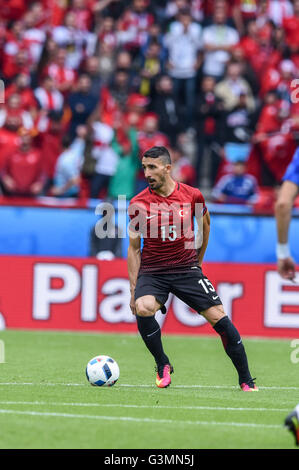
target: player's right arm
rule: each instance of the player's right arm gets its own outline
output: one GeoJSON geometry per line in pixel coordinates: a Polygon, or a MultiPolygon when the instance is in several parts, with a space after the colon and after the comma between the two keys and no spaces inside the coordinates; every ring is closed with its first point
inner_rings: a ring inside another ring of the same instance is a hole
{"type": "Polygon", "coordinates": [[[131,295],[130,306],[133,314],[136,315],[135,299],[134,294],[135,296],[135,290],[141,259],[141,238],[139,234],[129,232],[129,243],[127,260],[128,268],[128,272],[130,284],[130,291],[131,295]]]}
{"type": "Polygon", "coordinates": [[[204,255],[206,251],[208,243],[210,231],[210,217],[209,212],[207,209],[205,213],[202,217],[202,223],[201,225],[198,219],[197,221],[198,225],[203,228],[202,229],[202,234],[197,233],[197,243],[200,243],[199,240],[201,240],[201,245],[197,250],[199,266],[202,267],[202,266],[204,255]]]}
{"type": "Polygon", "coordinates": [[[293,204],[298,192],[298,186],[290,181],[286,180],[282,185],[275,207],[275,212],[278,242],[276,251],[277,255],[277,268],[279,273],[283,278],[292,280],[295,276],[295,264],[290,254],[288,242],[288,234],[293,204]]]}

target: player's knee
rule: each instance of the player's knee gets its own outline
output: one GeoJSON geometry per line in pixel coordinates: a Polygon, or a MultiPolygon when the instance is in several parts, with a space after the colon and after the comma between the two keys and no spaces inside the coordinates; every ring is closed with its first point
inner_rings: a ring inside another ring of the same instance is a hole
{"type": "Polygon", "coordinates": [[[141,299],[137,299],[135,304],[136,306],[136,311],[138,316],[146,317],[147,316],[153,316],[155,313],[154,303],[148,300],[147,300],[140,298],[141,299]]]}
{"type": "Polygon", "coordinates": [[[292,205],[292,201],[291,201],[284,197],[280,197],[277,201],[275,205],[275,211],[280,213],[284,213],[289,211],[291,209],[292,205]]]}

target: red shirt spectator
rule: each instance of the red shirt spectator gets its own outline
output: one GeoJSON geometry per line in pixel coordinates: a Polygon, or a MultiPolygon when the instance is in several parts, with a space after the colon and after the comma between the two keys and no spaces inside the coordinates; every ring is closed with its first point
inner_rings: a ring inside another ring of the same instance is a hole
{"type": "Polygon", "coordinates": [[[142,128],[147,106],[149,103],[149,99],[146,97],[138,93],[131,93],[128,98],[126,106],[127,112],[123,115],[124,120],[128,127],[134,127],[138,130],[142,130],[142,128]]]}
{"type": "Polygon", "coordinates": [[[154,146],[163,146],[168,147],[170,144],[168,137],[164,133],[159,132],[158,127],[158,116],[153,113],[147,113],[143,120],[142,130],[138,134],[138,142],[141,156],[145,151],[154,146]]]}
{"type": "Polygon", "coordinates": [[[24,32],[23,24],[19,21],[16,21],[6,35],[6,41],[3,50],[3,74],[6,79],[12,79],[16,75],[24,70],[28,70],[29,62],[29,55],[28,50],[25,49],[23,40],[24,32]]]}
{"type": "Polygon", "coordinates": [[[266,102],[262,109],[256,128],[256,136],[258,136],[258,141],[264,135],[280,131],[281,121],[278,114],[280,101],[278,99],[276,92],[270,91],[265,98],[266,102]]]}
{"type": "Polygon", "coordinates": [[[196,173],[195,169],[191,164],[189,159],[182,154],[178,148],[174,148],[171,152],[172,168],[172,175],[175,180],[179,182],[187,184],[191,186],[195,186],[196,182],[196,173]]]}
{"type": "Polygon", "coordinates": [[[24,21],[25,29],[23,36],[23,46],[28,50],[30,63],[34,65],[38,64],[41,57],[44,45],[46,41],[46,33],[41,27],[37,27],[36,22],[36,18],[33,12],[29,10],[24,17],[24,21]]]}
{"type": "Polygon", "coordinates": [[[0,127],[4,127],[8,124],[16,133],[22,129],[32,130],[34,126],[34,123],[30,113],[22,108],[21,99],[18,94],[12,94],[8,100],[7,104],[0,110],[0,127]]]}
{"type": "Polygon", "coordinates": [[[147,10],[149,4],[149,0],[133,0],[133,5],[127,9],[122,17],[119,22],[119,34],[120,40],[124,45],[130,49],[139,49],[146,41],[148,34],[148,30],[150,26],[154,23],[154,16],[150,13],[147,10]]]}
{"type": "Polygon", "coordinates": [[[269,92],[266,98],[267,102],[260,115],[257,125],[257,131],[254,137],[254,141],[258,146],[260,154],[260,158],[265,162],[277,182],[281,180],[286,168],[292,157],[295,146],[294,139],[291,132],[290,126],[286,126],[289,116],[289,106],[285,101],[279,99],[276,92],[269,92]]]}
{"type": "Polygon", "coordinates": [[[298,41],[299,19],[299,0],[294,0],[293,5],[294,12],[293,16],[287,17],[286,16],[283,20],[282,25],[285,31],[287,44],[290,46],[293,52],[297,51],[298,53],[299,47],[298,41]]]}
{"type": "Polygon", "coordinates": [[[261,97],[264,97],[268,91],[273,90],[271,89],[276,89],[280,81],[281,77],[279,72],[276,68],[272,67],[267,68],[269,69],[264,70],[264,73],[261,78],[260,85],[260,93],[261,97]]]}
{"type": "Polygon", "coordinates": [[[107,17],[102,20],[99,33],[98,35],[98,39],[100,44],[106,44],[113,50],[115,50],[118,45],[118,37],[117,32],[115,28],[115,23],[113,18],[111,17],[107,17]]]}
{"type": "Polygon", "coordinates": [[[27,1],[25,0],[0,0],[0,6],[1,16],[7,20],[17,20],[21,18],[25,12],[27,8],[27,1]]]}
{"type": "Polygon", "coordinates": [[[52,62],[44,69],[43,74],[52,78],[57,89],[64,95],[71,89],[74,84],[76,80],[77,76],[76,72],[72,69],[66,66],[66,62],[67,52],[65,48],[59,48],[57,52],[56,56],[52,62]]]}
{"type": "Polygon", "coordinates": [[[42,86],[37,88],[34,93],[37,100],[40,106],[43,110],[50,111],[61,111],[63,107],[64,101],[63,95],[59,92],[55,86],[54,80],[48,76],[43,81],[42,86]]]}
{"type": "MultiPolygon", "coordinates": [[[[47,23],[50,27],[54,27],[62,24],[64,19],[64,17],[68,7],[68,1],[64,0],[41,0],[42,8],[43,8],[43,12],[45,12],[45,18],[47,19],[47,23]]],[[[43,25],[43,20],[42,23],[43,25]]]]}
{"type": "Polygon", "coordinates": [[[39,133],[38,138],[38,143],[42,153],[43,157],[43,168],[47,177],[51,180],[54,175],[56,163],[59,156],[63,150],[62,139],[65,134],[65,130],[62,125],[61,119],[61,115],[59,113],[51,112],[50,111],[49,116],[42,115],[38,120],[37,125],[37,129],[39,133]]]}
{"type": "Polygon", "coordinates": [[[20,139],[19,135],[15,131],[11,130],[6,127],[2,128],[0,128],[0,171],[1,171],[5,163],[7,156],[8,155],[13,154],[19,145],[20,143],[20,139]]]}
{"type": "Polygon", "coordinates": [[[87,31],[91,30],[92,22],[93,19],[90,2],[85,0],[73,0],[71,9],[70,10],[76,17],[76,24],[79,29],[83,31],[87,31]]]}
{"type": "Polygon", "coordinates": [[[37,102],[35,98],[34,94],[30,86],[30,77],[24,73],[20,73],[16,78],[14,82],[6,89],[5,96],[6,103],[13,94],[18,94],[20,98],[21,102],[21,106],[23,110],[31,112],[34,115],[37,108],[37,102]]]}
{"type": "Polygon", "coordinates": [[[110,87],[106,86],[102,88],[100,96],[100,114],[101,122],[113,127],[114,123],[117,119],[121,119],[122,115],[126,111],[127,101],[130,94],[130,90],[129,75],[127,71],[123,69],[116,70],[113,83],[110,87]]]}
{"type": "Polygon", "coordinates": [[[32,147],[32,140],[30,134],[24,134],[21,138],[21,145],[16,151],[8,156],[4,165],[2,181],[8,194],[13,195],[31,196],[38,195],[41,191],[43,187],[44,181],[42,162],[42,155],[40,150],[32,147]]]}

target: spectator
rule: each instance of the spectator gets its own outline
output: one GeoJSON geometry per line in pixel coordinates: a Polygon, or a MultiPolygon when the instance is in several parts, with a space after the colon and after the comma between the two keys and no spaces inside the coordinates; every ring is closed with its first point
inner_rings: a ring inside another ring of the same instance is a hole
{"type": "Polygon", "coordinates": [[[237,0],[233,8],[233,18],[237,28],[240,36],[244,36],[246,24],[251,20],[255,20],[257,15],[258,7],[258,0],[253,0],[248,2],[241,0],[237,0]]]}
{"type": "Polygon", "coordinates": [[[19,123],[13,118],[7,118],[5,124],[0,130],[0,171],[1,171],[5,163],[7,156],[14,153],[18,147],[20,142],[20,137],[18,131],[17,133],[19,123]]]}
{"type": "Polygon", "coordinates": [[[74,70],[78,70],[86,54],[88,56],[94,55],[96,43],[96,37],[94,33],[83,31],[78,28],[76,16],[75,12],[69,11],[66,15],[64,21],[64,25],[53,28],[52,37],[58,46],[67,48],[68,52],[66,60],[66,66],[74,70]]]}
{"type": "Polygon", "coordinates": [[[153,91],[155,87],[155,83],[158,76],[161,72],[160,56],[160,52],[161,48],[158,42],[153,41],[149,46],[146,52],[143,65],[140,71],[141,80],[140,89],[140,93],[143,95],[148,96],[152,95],[153,91]]]}
{"type": "Polygon", "coordinates": [[[65,98],[69,92],[74,85],[77,77],[76,72],[72,69],[66,66],[67,49],[59,47],[56,52],[55,56],[51,62],[46,66],[43,72],[43,75],[53,78],[55,86],[59,92],[61,92],[65,98]]]}
{"type": "Polygon", "coordinates": [[[96,16],[107,16],[111,17],[115,20],[119,20],[124,12],[125,8],[127,2],[124,2],[120,0],[102,0],[102,1],[94,3],[93,7],[92,8],[95,15],[96,16]]]}
{"type": "Polygon", "coordinates": [[[84,73],[88,75],[91,81],[91,85],[90,92],[94,97],[97,102],[99,100],[100,92],[102,85],[102,79],[100,71],[100,64],[99,57],[95,56],[94,56],[87,58],[86,64],[84,69],[84,73]]]}
{"type": "Polygon", "coordinates": [[[93,21],[93,17],[91,9],[88,4],[91,2],[86,2],[86,0],[72,0],[72,2],[71,7],[69,11],[74,15],[76,20],[75,23],[79,30],[81,31],[88,32],[91,30],[93,21]]]}
{"type": "Polygon", "coordinates": [[[25,12],[27,7],[26,2],[27,4],[26,0],[18,0],[17,2],[9,0],[1,0],[0,5],[1,10],[1,14],[5,20],[14,21],[21,19],[25,12]]]}
{"type": "Polygon", "coordinates": [[[190,160],[184,155],[179,147],[174,147],[171,152],[172,170],[172,175],[175,180],[179,182],[187,184],[191,186],[196,186],[196,173],[194,168],[190,162],[190,160]]]}
{"type": "Polygon", "coordinates": [[[23,73],[28,75],[30,74],[29,59],[28,53],[26,49],[20,49],[14,54],[12,54],[10,58],[6,60],[4,56],[4,61],[3,68],[4,78],[9,85],[12,82],[18,74],[23,73]]]}
{"type": "Polygon", "coordinates": [[[113,74],[115,70],[115,52],[109,43],[100,43],[98,49],[97,55],[99,62],[99,70],[101,78],[103,84],[108,86],[112,78],[113,74]]]}
{"type": "MultiPolygon", "coordinates": [[[[164,13],[165,21],[168,27],[172,22],[177,20],[179,15],[180,11],[189,7],[190,7],[189,2],[188,0],[173,0],[175,1],[169,0],[171,1],[167,1],[167,2],[164,13]]],[[[192,17],[193,15],[193,10],[192,12],[192,17]]]]}
{"type": "MultiPolygon", "coordinates": [[[[163,146],[167,147],[171,145],[168,138],[166,135],[159,131],[158,122],[158,116],[153,113],[146,113],[143,119],[141,130],[138,134],[138,141],[140,156],[148,149],[154,146],[163,146]]],[[[142,169],[137,176],[137,184],[136,191],[137,193],[146,187],[147,183],[144,176],[142,169]]]]}
{"type": "Polygon", "coordinates": [[[126,71],[128,74],[131,89],[137,92],[140,84],[140,76],[139,78],[141,64],[137,69],[135,63],[137,62],[132,60],[132,56],[128,51],[124,50],[119,50],[116,56],[115,63],[115,70],[119,70],[118,69],[126,71]]]}
{"type": "Polygon", "coordinates": [[[37,102],[35,98],[34,94],[30,85],[30,76],[26,74],[22,73],[17,75],[12,84],[6,89],[5,96],[6,103],[12,95],[15,94],[19,95],[21,102],[21,106],[23,110],[29,112],[34,120],[36,116],[37,110],[37,102]]]}
{"type": "Polygon", "coordinates": [[[21,140],[19,148],[11,154],[7,156],[3,170],[2,178],[2,182],[6,195],[15,196],[36,196],[41,194],[45,183],[45,177],[43,172],[42,157],[41,151],[33,147],[32,138],[30,134],[27,132],[21,136],[21,140]]]}
{"type": "Polygon", "coordinates": [[[115,119],[120,117],[125,110],[127,101],[130,93],[130,89],[129,76],[127,71],[123,69],[118,69],[115,73],[114,79],[109,87],[107,86],[102,87],[100,99],[99,110],[99,116],[101,117],[101,121],[111,126],[115,121],[115,119]]]}
{"type": "Polygon", "coordinates": [[[142,57],[145,57],[147,50],[149,46],[152,42],[158,43],[160,46],[160,54],[159,56],[162,69],[164,69],[167,57],[167,48],[165,47],[164,40],[164,36],[162,33],[161,25],[155,22],[149,27],[147,40],[141,49],[141,53],[142,57]]]}
{"type": "Polygon", "coordinates": [[[174,88],[174,95],[178,101],[183,91],[185,104],[183,114],[183,118],[186,128],[192,127],[193,125],[195,96],[196,92],[196,77],[198,69],[200,65],[200,58],[199,53],[201,46],[201,28],[199,24],[193,21],[189,10],[184,9],[179,12],[178,20],[171,24],[169,33],[165,36],[165,44],[169,53],[169,58],[168,67],[170,76],[173,78],[174,88]]]}
{"type": "Polygon", "coordinates": [[[163,75],[157,80],[156,87],[156,92],[150,105],[151,109],[159,118],[159,130],[168,136],[172,146],[176,144],[177,135],[181,130],[181,124],[180,126],[178,104],[173,93],[173,80],[167,75],[163,75]]]}
{"type": "Polygon", "coordinates": [[[138,142],[141,156],[145,151],[151,147],[156,146],[162,146],[169,147],[169,140],[167,136],[159,131],[158,122],[158,116],[154,113],[149,112],[145,115],[143,120],[142,129],[138,135],[138,142]]]}
{"type": "Polygon", "coordinates": [[[265,96],[261,112],[256,126],[256,130],[254,138],[255,143],[261,142],[267,139],[267,135],[271,135],[280,131],[283,117],[280,112],[281,100],[280,102],[279,96],[276,90],[270,90],[265,96]]]}
{"type": "Polygon", "coordinates": [[[59,47],[55,42],[49,35],[46,39],[37,68],[36,72],[37,73],[33,74],[35,80],[34,85],[35,83],[35,87],[43,77],[44,71],[47,66],[55,60],[59,47]]]}
{"type": "Polygon", "coordinates": [[[249,86],[253,96],[256,106],[258,105],[259,101],[258,97],[259,93],[260,85],[259,80],[250,62],[245,59],[245,55],[243,50],[239,44],[231,51],[231,62],[235,62],[239,64],[241,77],[247,82],[249,86]]]}
{"type": "Polygon", "coordinates": [[[71,112],[70,131],[70,135],[73,140],[76,134],[76,130],[79,125],[84,125],[87,121],[96,108],[97,104],[97,101],[91,91],[91,79],[87,74],[83,74],[79,77],[77,86],[75,91],[70,94],[68,102],[71,112]]]}
{"type": "Polygon", "coordinates": [[[286,42],[290,49],[292,54],[298,54],[299,50],[298,38],[299,22],[299,0],[293,0],[293,16],[284,17],[282,23],[286,36],[286,42]]]}
{"type": "Polygon", "coordinates": [[[34,123],[30,113],[23,109],[22,105],[21,96],[15,93],[8,98],[7,105],[3,107],[0,111],[0,127],[6,126],[9,122],[9,127],[14,129],[15,133],[21,130],[21,129],[32,130],[34,126],[34,123]]]}
{"type": "Polygon", "coordinates": [[[62,94],[58,90],[55,85],[53,78],[46,76],[43,80],[41,86],[37,87],[34,92],[36,98],[41,109],[49,112],[52,111],[61,112],[63,108],[64,103],[64,99],[62,94]]]}
{"type": "Polygon", "coordinates": [[[139,149],[137,139],[137,130],[131,127],[125,132],[121,126],[116,130],[116,134],[112,146],[114,150],[119,156],[119,158],[115,173],[111,178],[109,185],[108,196],[115,199],[120,195],[126,196],[127,200],[129,200],[135,195],[137,171],[141,168],[141,165],[138,156],[139,149]]]}
{"type": "Polygon", "coordinates": [[[132,0],[131,4],[123,14],[119,21],[119,39],[121,44],[135,56],[139,53],[140,49],[146,42],[148,35],[148,29],[154,22],[154,18],[153,14],[149,12],[149,0],[132,0]]]}
{"type": "Polygon", "coordinates": [[[290,59],[285,59],[280,62],[279,67],[280,78],[279,82],[277,86],[278,96],[279,94],[280,99],[291,105],[292,99],[291,101],[291,96],[293,89],[292,83],[296,76],[296,68],[294,63],[290,59]]]}
{"type": "Polygon", "coordinates": [[[232,49],[239,41],[239,36],[237,30],[227,25],[227,16],[225,7],[221,7],[214,10],[213,21],[211,25],[204,28],[202,37],[203,45],[205,52],[203,67],[203,71],[204,75],[212,76],[220,80],[224,74],[226,65],[229,60],[232,49]]]}
{"type": "Polygon", "coordinates": [[[247,161],[251,150],[251,141],[254,131],[256,123],[255,119],[256,115],[247,107],[248,99],[246,92],[240,91],[239,99],[234,107],[225,113],[223,121],[223,138],[225,154],[226,159],[230,162],[241,161],[247,161]]]}
{"type": "Polygon", "coordinates": [[[255,102],[253,97],[252,92],[248,83],[241,75],[241,68],[239,62],[230,62],[227,66],[226,74],[223,80],[218,83],[215,88],[215,92],[218,97],[222,100],[224,107],[226,111],[230,110],[237,106],[239,102],[239,98],[241,94],[246,97],[245,104],[249,111],[253,111],[255,108],[255,102]]]}
{"type": "Polygon", "coordinates": [[[236,161],[233,165],[232,173],[224,176],[220,179],[213,190],[212,195],[215,201],[224,203],[253,204],[257,201],[258,188],[256,179],[252,175],[246,174],[246,166],[244,161],[236,161]]]}
{"type": "Polygon", "coordinates": [[[101,17],[99,22],[98,41],[101,44],[106,44],[112,51],[116,51],[117,48],[119,44],[119,41],[115,25],[115,20],[110,16],[103,17],[101,17]]]}
{"type": "Polygon", "coordinates": [[[135,93],[131,93],[128,97],[126,105],[126,111],[123,117],[126,124],[130,127],[134,127],[139,130],[141,130],[143,123],[144,118],[146,114],[147,108],[149,104],[149,99],[141,94],[135,93]]]}
{"type": "Polygon", "coordinates": [[[54,185],[51,191],[53,195],[63,197],[76,197],[79,195],[80,187],[80,177],[81,169],[83,164],[85,147],[85,141],[87,133],[87,130],[85,126],[77,126],[77,136],[72,143],[70,138],[67,134],[63,139],[63,144],[64,150],[58,158],[55,169],[54,178],[54,185]]]}
{"type": "Polygon", "coordinates": [[[56,5],[59,3],[63,3],[58,0],[47,0],[39,1],[33,0],[30,4],[29,8],[29,12],[32,13],[34,20],[33,20],[35,27],[46,30],[47,26],[50,22],[49,20],[51,17],[51,12],[56,13],[58,8],[62,11],[63,10],[62,16],[60,18],[62,22],[65,11],[62,5],[56,5]]]}
{"type": "Polygon", "coordinates": [[[285,102],[279,99],[279,95],[275,89],[267,93],[256,127],[256,131],[253,138],[258,156],[257,162],[255,164],[257,168],[255,174],[261,174],[260,179],[263,185],[274,185],[280,182],[285,170],[291,159],[296,146],[293,134],[289,126],[286,126],[290,116],[290,106],[285,106],[285,102]]]}
{"type": "Polygon", "coordinates": [[[196,117],[197,143],[197,156],[195,166],[196,167],[197,181],[202,183],[203,173],[206,162],[208,165],[208,171],[207,186],[214,185],[216,178],[220,162],[223,155],[221,137],[222,122],[224,115],[224,110],[222,102],[215,93],[215,86],[216,82],[214,77],[205,76],[202,81],[199,96],[196,105],[197,112],[196,117]]]}
{"type": "Polygon", "coordinates": [[[53,111],[49,112],[41,112],[37,121],[36,126],[38,134],[37,139],[38,144],[43,156],[43,166],[47,180],[45,187],[45,194],[48,190],[53,184],[54,174],[57,160],[63,149],[62,144],[66,131],[65,126],[63,126],[62,117],[62,113],[53,111]]]}
{"type": "Polygon", "coordinates": [[[39,27],[36,23],[36,16],[32,10],[29,10],[24,17],[24,25],[25,29],[23,37],[24,44],[29,53],[29,60],[35,70],[40,60],[44,45],[46,41],[46,34],[44,30],[39,27]]]}
{"type": "Polygon", "coordinates": [[[112,149],[112,144],[114,136],[113,128],[98,120],[97,120],[92,123],[93,140],[92,156],[96,162],[95,165],[95,169],[91,179],[91,183],[90,198],[99,198],[100,192],[107,191],[111,177],[115,174],[119,158],[118,154],[112,149]]]}
{"type": "MultiPolygon", "coordinates": [[[[6,39],[3,50],[3,68],[2,72],[5,79],[7,80],[11,80],[20,72],[20,68],[19,64],[20,60],[19,55],[20,52],[24,46],[23,42],[24,28],[24,24],[20,21],[16,21],[11,24],[9,29],[7,29],[6,34],[6,39]]],[[[26,60],[28,56],[29,55],[23,52],[21,55],[22,59],[26,54],[26,60]]],[[[24,68],[26,63],[25,59],[22,64],[21,68],[24,68]]]]}
{"type": "Polygon", "coordinates": [[[261,53],[259,41],[258,30],[257,22],[254,20],[250,20],[246,26],[246,31],[240,41],[238,45],[243,52],[244,57],[251,65],[253,69],[256,74],[261,74],[260,52],[261,53]]]}
{"type": "Polygon", "coordinates": [[[268,0],[268,6],[267,11],[268,17],[273,23],[277,25],[281,25],[285,19],[291,17],[293,13],[293,9],[292,2],[289,0],[268,0]]]}

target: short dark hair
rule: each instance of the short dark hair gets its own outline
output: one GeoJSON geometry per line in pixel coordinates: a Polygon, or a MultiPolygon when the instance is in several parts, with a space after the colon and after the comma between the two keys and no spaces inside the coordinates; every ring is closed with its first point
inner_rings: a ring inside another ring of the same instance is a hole
{"type": "Polygon", "coordinates": [[[171,164],[171,158],[169,152],[167,148],[163,146],[154,146],[146,151],[143,155],[143,157],[154,158],[161,158],[162,162],[166,164],[171,164]]]}
{"type": "Polygon", "coordinates": [[[62,141],[62,145],[64,149],[65,149],[69,148],[72,142],[71,136],[68,134],[67,134],[63,136],[62,141]]]}

